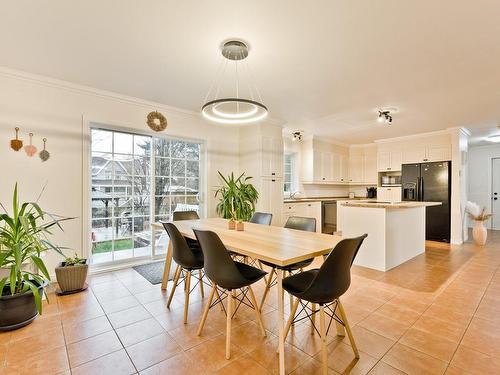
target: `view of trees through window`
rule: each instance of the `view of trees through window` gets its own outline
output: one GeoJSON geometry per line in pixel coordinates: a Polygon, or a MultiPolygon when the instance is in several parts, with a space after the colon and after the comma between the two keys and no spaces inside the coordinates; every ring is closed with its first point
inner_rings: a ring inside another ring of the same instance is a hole
{"type": "Polygon", "coordinates": [[[181,140],[147,136],[92,128],[91,140],[92,164],[92,186],[91,191],[92,219],[92,251],[94,264],[136,257],[151,256],[151,221],[170,220],[174,211],[199,210],[200,174],[200,144],[181,140]]]}

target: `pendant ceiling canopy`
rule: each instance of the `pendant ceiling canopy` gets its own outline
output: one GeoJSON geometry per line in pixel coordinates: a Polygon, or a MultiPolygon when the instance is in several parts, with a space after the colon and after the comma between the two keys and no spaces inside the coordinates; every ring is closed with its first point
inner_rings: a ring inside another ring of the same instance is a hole
{"type": "Polygon", "coordinates": [[[268,113],[268,109],[262,102],[260,94],[257,88],[251,81],[251,72],[247,62],[245,60],[248,55],[249,51],[247,44],[239,40],[230,40],[222,44],[221,50],[223,58],[217,75],[205,99],[205,103],[202,107],[202,113],[205,118],[219,123],[232,124],[245,124],[259,121],[265,118],[268,113]],[[235,91],[234,95],[227,97],[219,97],[220,88],[229,64],[234,64],[235,78],[236,82],[234,83],[235,91]],[[241,97],[240,87],[246,87],[245,93],[248,97],[241,97]]]}

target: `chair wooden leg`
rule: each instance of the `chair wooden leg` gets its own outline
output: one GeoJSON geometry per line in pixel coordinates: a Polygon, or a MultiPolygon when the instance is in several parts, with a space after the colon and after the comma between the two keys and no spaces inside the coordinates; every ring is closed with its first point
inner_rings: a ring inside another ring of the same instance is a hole
{"type": "Polygon", "coordinates": [[[231,326],[232,318],[233,310],[232,312],[233,304],[233,295],[232,291],[228,291],[227,302],[227,306],[226,311],[227,309],[226,328],[226,359],[230,359],[230,346],[231,342],[230,338],[231,332],[231,326]]]}
{"type": "Polygon", "coordinates": [[[254,310],[256,315],[256,319],[261,330],[262,335],[265,337],[267,336],[262,320],[262,318],[260,310],[256,302],[255,296],[251,287],[250,285],[248,288],[248,292],[251,302],[254,307],[254,310]]]}
{"type": "Polygon", "coordinates": [[[184,324],[187,324],[188,316],[189,299],[190,289],[191,271],[187,271],[185,279],[185,296],[184,315],[184,324]]]}
{"type": "Polygon", "coordinates": [[[272,268],[270,273],[269,273],[265,288],[264,293],[262,297],[261,302],[259,307],[259,311],[261,311],[268,293],[269,293],[271,282],[272,284],[273,275],[276,270],[275,268],[272,268]]]}
{"type": "Polygon", "coordinates": [[[311,306],[312,311],[311,320],[312,320],[311,325],[311,334],[314,334],[315,330],[314,326],[315,324],[315,320],[316,314],[313,312],[316,310],[317,306],[315,303],[312,303],[311,306]]]}
{"type": "Polygon", "coordinates": [[[200,336],[207,318],[210,307],[214,296],[216,291],[216,287],[215,283],[212,283],[212,287],[206,304],[203,313],[202,318],[199,324],[197,335],[200,336]]]}
{"type": "Polygon", "coordinates": [[[325,317],[324,306],[320,304],[320,327],[321,341],[322,363],[322,373],[323,375],[327,375],[328,373],[328,360],[327,343],[326,330],[325,317]]]}
{"type": "Polygon", "coordinates": [[[173,286],[167,303],[167,308],[169,308],[175,292],[182,270],[180,266],[178,264],[177,266],[173,282],[173,286]]]}
{"type": "Polygon", "coordinates": [[[202,271],[200,268],[199,273],[199,283],[200,287],[201,297],[204,298],[204,294],[203,277],[202,271]]]}
{"type": "Polygon", "coordinates": [[[341,324],[339,322],[335,321],[337,332],[337,336],[345,337],[345,327],[341,324]]]}
{"type": "MultiPolygon", "coordinates": [[[[293,304],[293,297],[290,293],[289,295],[290,309],[292,308],[293,304]]],[[[288,272],[288,276],[291,276],[291,272],[288,272]]],[[[293,322],[292,324],[294,324],[293,322]]]]}
{"type": "Polygon", "coordinates": [[[286,339],[288,334],[294,319],[299,303],[299,298],[296,298],[294,303],[291,309],[290,317],[289,318],[287,324],[285,328],[284,337],[286,341],[286,339]]]}
{"type": "Polygon", "coordinates": [[[347,334],[352,348],[356,358],[360,357],[350,326],[347,319],[345,311],[340,301],[341,300],[337,300],[338,304],[338,308],[341,315],[341,318],[344,323],[347,334]]]}

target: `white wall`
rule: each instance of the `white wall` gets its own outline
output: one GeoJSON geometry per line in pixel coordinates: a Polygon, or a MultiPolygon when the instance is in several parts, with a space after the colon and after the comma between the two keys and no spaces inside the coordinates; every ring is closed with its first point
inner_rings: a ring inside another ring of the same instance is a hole
{"type": "MultiPolygon", "coordinates": [[[[133,98],[5,69],[0,69],[0,168],[1,172],[0,201],[9,208],[15,182],[19,183],[21,199],[34,201],[44,184],[48,183],[41,201],[42,206],[46,211],[77,218],[65,224],[65,232],[56,234],[53,241],[62,246],[67,246],[84,255],[84,238],[88,235],[84,222],[86,205],[82,198],[86,188],[87,164],[84,159],[85,149],[90,146],[86,126],[86,122],[97,122],[144,133],[152,133],[145,123],[147,113],[153,110],[160,110],[168,118],[168,128],[162,134],[179,137],[186,137],[205,141],[206,151],[206,162],[205,197],[208,215],[214,215],[215,201],[211,192],[218,183],[217,170],[227,173],[238,172],[238,129],[206,122],[197,114],[133,98]],[[47,149],[52,157],[43,164],[38,157],[28,158],[24,152],[14,152],[8,145],[14,134],[14,126],[21,127],[21,137],[27,142],[27,132],[35,133],[34,142],[39,148],[43,137],[48,138],[47,149]]],[[[46,258],[51,268],[60,260],[60,256],[50,255],[46,258]]]]}
{"type": "MultiPolygon", "coordinates": [[[[487,212],[492,213],[491,200],[492,193],[491,189],[492,167],[492,158],[500,158],[500,144],[486,146],[472,147],[468,150],[468,198],[469,200],[487,208],[487,212]]],[[[491,219],[487,225],[491,226],[491,219]]],[[[472,226],[472,222],[468,224],[472,226]]]]}

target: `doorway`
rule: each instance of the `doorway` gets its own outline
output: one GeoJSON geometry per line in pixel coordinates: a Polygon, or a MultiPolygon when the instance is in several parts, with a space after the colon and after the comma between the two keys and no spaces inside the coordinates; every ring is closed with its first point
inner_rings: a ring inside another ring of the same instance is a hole
{"type": "Polygon", "coordinates": [[[491,199],[491,209],[493,216],[491,219],[491,229],[496,230],[500,230],[500,158],[492,158],[492,173],[491,190],[492,194],[491,199]]]}

